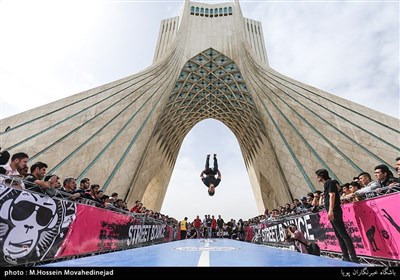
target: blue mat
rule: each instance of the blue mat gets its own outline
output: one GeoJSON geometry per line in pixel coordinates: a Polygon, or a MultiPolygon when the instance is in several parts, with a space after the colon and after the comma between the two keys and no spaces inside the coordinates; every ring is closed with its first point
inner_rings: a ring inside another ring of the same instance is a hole
{"type": "Polygon", "coordinates": [[[48,267],[239,267],[336,267],[360,267],[361,265],[336,259],[305,254],[286,249],[275,248],[227,239],[189,239],[178,241],[121,251],[104,254],[48,264],[41,266],[48,267]]]}

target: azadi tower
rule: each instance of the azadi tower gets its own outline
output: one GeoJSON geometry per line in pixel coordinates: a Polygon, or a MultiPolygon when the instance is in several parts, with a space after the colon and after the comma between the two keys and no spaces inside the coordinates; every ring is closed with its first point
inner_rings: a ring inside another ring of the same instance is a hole
{"type": "Polygon", "coordinates": [[[222,121],[238,139],[259,211],[282,204],[318,188],[314,173],[318,168],[326,168],[335,179],[346,182],[363,171],[372,173],[375,166],[382,163],[392,166],[400,153],[400,124],[399,119],[380,113],[287,77],[269,67],[261,22],[243,17],[238,0],[217,5],[186,1],[181,15],[161,22],[153,64],[142,72],[7,118],[2,120],[1,146],[12,153],[24,151],[31,157],[30,164],[36,161],[47,162],[50,172],[64,176],[89,177],[110,194],[115,191],[131,205],[139,198],[150,209],[160,211],[181,144],[188,132],[200,121],[210,118],[222,121]]]}

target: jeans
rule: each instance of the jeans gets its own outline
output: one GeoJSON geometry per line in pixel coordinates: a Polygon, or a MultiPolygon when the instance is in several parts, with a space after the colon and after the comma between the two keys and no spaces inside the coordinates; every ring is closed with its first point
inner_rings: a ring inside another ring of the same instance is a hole
{"type": "Polygon", "coordinates": [[[343,254],[343,259],[346,260],[357,261],[357,257],[353,243],[349,234],[348,234],[343,221],[342,217],[343,213],[341,208],[338,210],[335,209],[334,214],[334,220],[330,221],[333,228],[336,236],[338,239],[341,250],[343,254]]]}

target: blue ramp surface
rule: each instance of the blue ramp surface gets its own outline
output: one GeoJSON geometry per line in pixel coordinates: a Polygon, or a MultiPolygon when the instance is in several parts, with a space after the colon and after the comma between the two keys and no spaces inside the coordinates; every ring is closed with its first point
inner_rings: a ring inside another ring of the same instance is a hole
{"type": "Polygon", "coordinates": [[[42,265],[48,267],[235,267],[239,266],[246,267],[350,267],[352,266],[359,267],[362,265],[326,257],[321,257],[300,253],[286,249],[275,248],[227,239],[189,239],[183,240],[110,253],[42,265]]]}

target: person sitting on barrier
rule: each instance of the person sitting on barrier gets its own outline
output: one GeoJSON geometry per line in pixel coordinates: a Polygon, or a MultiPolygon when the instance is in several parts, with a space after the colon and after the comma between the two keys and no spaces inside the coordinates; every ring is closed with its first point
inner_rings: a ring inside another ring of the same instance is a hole
{"type": "Polygon", "coordinates": [[[208,194],[212,197],[215,193],[215,189],[219,184],[221,181],[221,173],[218,168],[218,162],[215,153],[213,158],[214,162],[213,163],[214,165],[212,170],[209,166],[209,163],[210,155],[207,155],[206,160],[205,169],[201,172],[200,177],[202,181],[208,188],[208,194]],[[215,175],[218,175],[216,179],[215,175]]]}

